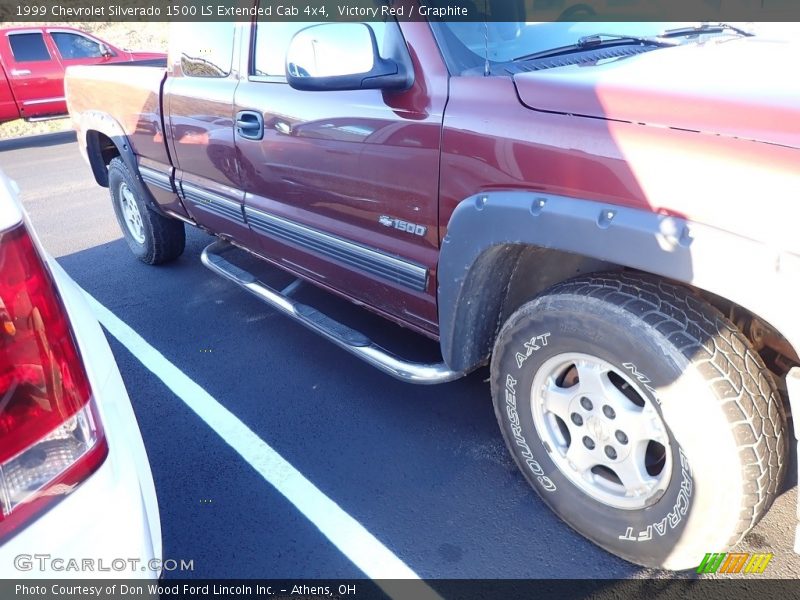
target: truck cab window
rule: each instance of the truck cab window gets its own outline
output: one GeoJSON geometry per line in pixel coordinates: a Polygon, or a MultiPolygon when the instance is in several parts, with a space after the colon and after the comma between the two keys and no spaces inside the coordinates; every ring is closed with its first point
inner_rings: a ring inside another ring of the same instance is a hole
{"type": "Polygon", "coordinates": [[[102,57],[102,51],[99,43],[84,36],[78,34],[63,32],[51,32],[51,35],[61,55],[65,59],[96,58],[102,57]]]}
{"type": "Polygon", "coordinates": [[[234,30],[234,23],[184,23],[171,23],[170,36],[171,55],[179,55],[183,75],[193,77],[219,78],[226,77],[230,73],[232,65],[234,30]]]}
{"type": "Polygon", "coordinates": [[[50,56],[41,33],[10,34],[8,37],[12,53],[16,62],[24,62],[45,61],[50,60],[50,56]]]}

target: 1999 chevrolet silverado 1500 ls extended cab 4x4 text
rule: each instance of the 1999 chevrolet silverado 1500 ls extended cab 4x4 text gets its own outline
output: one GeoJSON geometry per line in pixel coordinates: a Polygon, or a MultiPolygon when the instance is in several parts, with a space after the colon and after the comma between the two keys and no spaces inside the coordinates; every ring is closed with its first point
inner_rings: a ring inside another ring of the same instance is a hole
{"type": "Polygon", "coordinates": [[[107,188],[126,240],[138,258],[152,265],[175,259],[184,249],[184,222],[201,227],[220,238],[203,251],[203,264],[345,349],[401,380],[441,384],[490,363],[492,396],[500,428],[522,473],[547,504],[570,526],[612,553],[639,564],[674,569],[696,568],[705,554],[734,546],[764,514],[783,485],[792,441],[787,418],[800,401],[800,323],[794,301],[800,285],[800,104],[800,80],[790,76],[787,44],[753,37],[720,24],[691,29],[663,23],[603,24],[616,35],[592,35],[598,24],[394,22],[312,24],[277,22],[175,24],[167,68],[78,67],[67,72],[67,97],[80,143],[98,183],[107,188]],[[240,248],[441,343],[442,361],[421,365],[389,353],[358,332],[268,286],[233,261],[240,248]]]}

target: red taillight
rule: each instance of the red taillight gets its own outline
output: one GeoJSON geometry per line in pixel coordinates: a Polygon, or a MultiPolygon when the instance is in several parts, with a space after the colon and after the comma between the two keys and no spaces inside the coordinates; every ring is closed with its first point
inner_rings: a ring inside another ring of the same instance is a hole
{"type": "Polygon", "coordinates": [[[6,537],[53,501],[65,495],[97,468],[107,454],[107,447],[99,419],[93,405],[90,385],[63,306],[51,276],[23,224],[0,234],[0,537],[6,537]]]}

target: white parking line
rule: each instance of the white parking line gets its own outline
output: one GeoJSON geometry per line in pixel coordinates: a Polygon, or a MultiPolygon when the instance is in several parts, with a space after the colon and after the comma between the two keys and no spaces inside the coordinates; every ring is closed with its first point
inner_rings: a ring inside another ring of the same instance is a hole
{"type": "MultiPolygon", "coordinates": [[[[174,365],[130,327],[84,290],[86,297],[96,316],[102,325],[231,447],[305,516],[349,559],[370,578],[376,580],[419,579],[419,576],[371,534],[364,527],[321,491],[278,453],[200,386],[174,365]]],[[[440,598],[433,590],[421,583],[415,594],[430,598],[440,598]]],[[[398,592],[397,583],[376,581],[390,595],[398,592]]]]}

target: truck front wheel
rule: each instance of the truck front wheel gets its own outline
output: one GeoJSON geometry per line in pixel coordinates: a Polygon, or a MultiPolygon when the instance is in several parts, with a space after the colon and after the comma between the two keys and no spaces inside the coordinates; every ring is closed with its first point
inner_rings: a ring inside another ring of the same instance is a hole
{"type": "Polygon", "coordinates": [[[122,159],[118,157],[111,160],[108,170],[109,189],[116,216],[128,246],[138,259],[149,265],[161,264],[173,260],[182,254],[185,246],[185,234],[183,222],[173,219],[167,218],[150,209],[142,197],[132,174],[122,159]]]}
{"type": "Polygon", "coordinates": [[[724,551],[739,542],[772,504],[785,470],[787,446],[783,405],[770,374],[747,340],[720,312],[684,288],[649,277],[612,274],[588,276],[561,283],[514,312],[497,337],[491,368],[494,405],[504,438],[521,471],[547,505],[572,528],[612,553],[640,565],[680,570],[697,567],[706,553],[724,551]]]}

